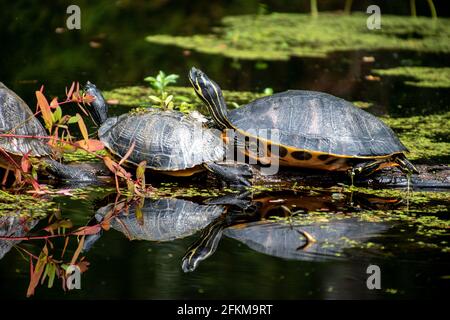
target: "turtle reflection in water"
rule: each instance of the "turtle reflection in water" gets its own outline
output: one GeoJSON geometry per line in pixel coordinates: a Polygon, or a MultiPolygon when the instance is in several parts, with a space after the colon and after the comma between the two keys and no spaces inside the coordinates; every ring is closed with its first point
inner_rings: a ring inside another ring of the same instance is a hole
{"type": "Polygon", "coordinates": [[[345,211],[354,211],[361,207],[369,207],[372,202],[374,208],[385,208],[398,205],[399,201],[395,199],[385,199],[372,196],[367,198],[361,195],[325,194],[301,194],[286,196],[282,199],[273,195],[264,196],[254,201],[257,212],[253,215],[227,215],[222,219],[218,219],[205,230],[199,240],[192,245],[183,258],[182,267],[185,272],[194,271],[200,262],[213,254],[217,248],[222,235],[238,240],[254,250],[265,254],[285,259],[304,260],[320,260],[335,258],[343,253],[345,249],[351,247],[355,242],[362,243],[372,237],[381,233],[389,228],[388,223],[378,223],[361,221],[356,217],[345,217],[345,211]],[[263,220],[272,216],[289,216],[290,211],[299,210],[306,213],[304,223],[297,217],[294,222],[289,223],[289,218],[281,221],[263,220]],[[308,212],[319,210],[331,211],[328,221],[308,221],[308,212]],[[338,212],[342,213],[337,218],[332,217],[338,212]],[[353,205],[349,209],[348,202],[353,205]]]}
{"type": "MultiPolygon", "coordinates": [[[[13,238],[25,236],[38,222],[38,219],[20,217],[18,213],[17,215],[11,215],[0,217],[0,237],[11,237],[13,238]]],[[[4,239],[0,241],[0,260],[10,251],[13,246],[18,244],[21,240],[8,240],[4,239]]]]}
{"type": "Polygon", "coordinates": [[[238,195],[226,196],[215,199],[216,204],[200,204],[187,200],[172,198],[162,198],[158,199],[144,198],[138,198],[134,201],[128,202],[128,206],[120,206],[121,210],[115,211],[116,203],[111,203],[97,210],[95,217],[96,222],[104,220],[106,216],[111,216],[110,222],[110,226],[126,235],[131,240],[168,241],[184,238],[204,229],[214,221],[228,212],[235,211],[240,211],[249,203],[242,198],[247,197],[248,193],[243,193],[238,195]]]}
{"type": "MultiPolygon", "coordinates": [[[[219,205],[203,205],[182,199],[164,198],[154,200],[146,198],[143,204],[135,203],[130,206],[128,210],[124,210],[114,213],[114,216],[110,223],[111,227],[123,233],[131,240],[165,241],[169,241],[182,238],[189,236],[206,227],[212,222],[226,212],[226,207],[219,205]],[[141,211],[142,215],[136,213],[137,209],[141,211]]],[[[100,222],[103,218],[114,210],[114,204],[110,204],[99,209],[96,215],[96,220],[100,222]]]]}

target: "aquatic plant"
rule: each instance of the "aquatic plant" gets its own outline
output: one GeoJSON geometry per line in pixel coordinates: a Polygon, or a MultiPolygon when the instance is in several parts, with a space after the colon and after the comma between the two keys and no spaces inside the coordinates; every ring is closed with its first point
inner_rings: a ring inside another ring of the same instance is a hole
{"type": "Polygon", "coordinates": [[[158,75],[156,77],[148,76],[143,80],[150,83],[151,87],[158,92],[159,96],[151,95],[149,97],[152,101],[158,103],[161,109],[169,109],[169,110],[173,109],[174,104],[172,100],[173,100],[173,95],[169,95],[167,92],[167,88],[170,84],[174,84],[179,77],[178,75],[172,74],[166,75],[163,71],[159,71],[158,75]]]}
{"type": "Polygon", "coordinates": [[[400,67],[385,69],[373,69],[372,72],[377,75],[393,77],[400,77],[405,78],[404,83],[411,86],[431,88],[450,88],[450,68],[446,67],[438,67],[440,68],[433,67],[410,66],[406,67],[400,67]]]}
{"type": "MultiPolygon", "coordinates": [[[[427,0],[428,5],[430,9],[431,16],[433,19],[437,19],[437,12],[434,4],[432,0],[427,0]]],[[[416,17],[417,17],[416,4],[415,0],[410,0],[410,4],[411,16],[416,17]]]]}
{"type": "Polygon", "coordinates": [[[441,18],[434,21],[425,17],[419,17],[415,18],[389,15],[383,15],[383,27],[379,30],[368,30],[366,26],[367,15],[360,13],[355,13],[351,15],[342,15],[331,13],[323,13],[312,20],[309,14],[277,13],[272,13],[265,15],[245,15],[225,17],[222,21],[223,27],[214,29],[214,33],[205,35],[182,36],[166,35],[150,35],[145,39],[152,43],[167,45],[172,45],[209,54],[217,54],[237,59],[272,60],[288,60],[291,56],[312,57],[323,57],[332,52],[354,50],[379,50],[383,49],[398,50],[412,50],[420,52],[450,53],[450,45],[448,38],[450,30],[450,18],[441,18]]]}

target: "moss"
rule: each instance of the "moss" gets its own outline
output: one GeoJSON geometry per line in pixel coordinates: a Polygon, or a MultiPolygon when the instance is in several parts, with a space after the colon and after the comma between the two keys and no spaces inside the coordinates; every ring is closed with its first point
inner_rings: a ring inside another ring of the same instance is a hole
{"type": "MultiPolygon", "coordinates": [[[[154,95],[158,95],[156,91],[150,87],[133,86],[129,87],[123,87],[108,91],[102,92],[107,100],[115,100],[122,106],[136,107],[141,106],[150,106],[150,100],[147,96],[154,95]]],[[[192,110],[204,110],[204,105],[197,97],[194,91],[191,87],[178,87],[174,86],[168,88],[168,93],[174,96],[175,106],[179,106],[183,102],[187,102],[192,110]]],[[[230,91],[224,90],[223,93],[229,107],[231,107],[244,104],[257,98],[264,96],[264,93],[255,93],[243,91],[230,91]]]]}
{"type": "Polygon", "coordinates": [[[96,162],[101,161],[99,158],[94,155],[102,156],[106,155],[106,151],[104,150],[99,151],[95,152],[95,154],[79,149],[74,152],[68,152],[64,153],[63,157],[65,162],[96,162]]]}
{"type": "Polygon", "coordinates": [[[210,54],[218,54],[233,58],[246,59],[287,60],[292,56],[315,57],[325,57],[329,52],[354,50],[366,50],[395,49],[446,53],[450,53],[450,19],[442,18],[436,21],[423,17],[416,18],[387,15],[383,15],[382,28],[378,30],[368,30],[367,25],[367,15],[355,13],[350,16],[328,13],[324,13],[313,19],[309,14],[277,13],[266,15],[245,15],[225,17],[222,21],[223,26],[215,29],[213,34],[191,36],[153,35],[148,36],[146,40],[152,43],[176,46],[210,54]]]}
{"type": "Polygon", "coordinates": [[[396,67],[398,68],[382,69],[375,69],[371,71],[374,73],[383,76],[406,77],[405,84],[418,87],[435,88],[450,88],[450,68],[446,68],[442,67],[441,68],[425,67],[396,67]]]}
{"type": "Polygon", "coordinates": [[[37,218],[46,216],[48,212],[52,210],[55,203],[47,199],[46,200],[28,195],[24,194],[14,194],[10,193],[0,190],[0,217],[11,215],[18,215],[25,217],[37,217],[37,218]]]}
{"type": "Polygon", "coordinates": [[[450,125],[450,112],[424,116],[416,116],[404,118],[382,118],[398,135],[401,140],[410,151],[408,158],[412,160],[421,160],[425,161],[430,160],[434,162],[448,163],[450,152],[450,125]]]}

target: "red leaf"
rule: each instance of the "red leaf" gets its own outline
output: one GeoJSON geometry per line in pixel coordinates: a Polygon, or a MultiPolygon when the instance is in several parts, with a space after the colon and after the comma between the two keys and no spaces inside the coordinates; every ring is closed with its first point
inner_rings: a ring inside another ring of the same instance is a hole
{"type": "Polygon", "coordinates": [[[99,233],[102,228],[101,229],[101,225],[97,224],[95,225],[82,227],[78,229],[71,234],[76,235],[80,235],[78,236],[85,235],[91,235],[99,233]]]}
{"type": "Polygon", "coordinates": [[[47,128],[49,129],[52,127],[53,123],[51,110],[47,100],[40,90],[35,92],[36,95],[39,107],[42,113],[43,118],[47,128]]]}
{"type": "Polygon", "coordinates": [[[89,139],[86,144],[86,140],[82,140],[75,142],[75,146],[76,145],[90,152],[94,152],[99,151],[104,149],[104,145],[101,141],[93,139],[89,139]]]}
{"type": "Polygon", "coordinates": [[[24,173],[28,173],[30,169],[31,165],[29,158],[29,152],[23,156],[21,160],[21,166],[22,170],[24,173]]]}

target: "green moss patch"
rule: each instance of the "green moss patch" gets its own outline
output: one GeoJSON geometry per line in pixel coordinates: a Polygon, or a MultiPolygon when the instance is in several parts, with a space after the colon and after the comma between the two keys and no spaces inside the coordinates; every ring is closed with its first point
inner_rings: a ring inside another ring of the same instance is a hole
{"type": "Polygon", "coordinates": [[[325,57],[329,52],[355,50],[371,50],[388,49],[446,53],[450,53],[450,19],[440,18],[436,21],[423,17],[416,18],[400,16],[383,15],[381,29],[371,30],[367,29],[367,21],[368,15],[356,13],[349,16],[330,13],[321,13],[316,19],[307,14],[279,13],[274,13],[267,15],[246,15],[225,17],[222,21],[223,26],[215,29],[213,34],[187,36],[159,35],[150,35],[145,39],[152,43],[177,46],[209,54],[218,54],[233,58],[246,59],[287,60],[292,56],[313,57],[325,57]]]}
{"type": "Polygon", "coordinates": [[[49,200],[45,200],[25,194],[13,194],[0,190],[0,217],[11,215],[19,215],[25,217],[45,217],[50,211],[54,209],[55,203],[49,200]]]}
{"type": "Polygon", "coordinates": [[[384,69],[376,69],[371,71],[374,73],[383,76],[403,77],[406,78],[404,84],[418,87],[435,88],[450,88],[450,68],[416,67],[396,67],[398,68],[384,69]]]}
{"type": "Polygon", "coordinates": [[[398,135],[401,140],[410,151],[408,158],[415,160],[433,160],[433,162],[448,163],[450,154],[450,112],[424,116],[416,116],[405,118],[382,118],[398,135]]]}
{"type": "MultiPolygon", "coordinates": [[[[135,107],[144,106],[148,106],[151,104],[150,95],[158,95],[156,91],[149,87],[132,86],[130,87],[123,87],[108,91],[103,92],[104,96],[107,100],[114,100],[122,106],[135,107]]],[[[191,110],[197,110],[201,111],[205,110],[204,105],[197,97],[194,91],[191,87],[178,87],[174,86],[168,88],[168,93],[174,96],[175,106],[175,110],[183,102],[187,102],[191,110]]],[[[245,104],[257,98],[264,96],[264,93],[255,93],[243,91],[230,91],[224,90],[223,93],[229,107],[245,104]]]]}

